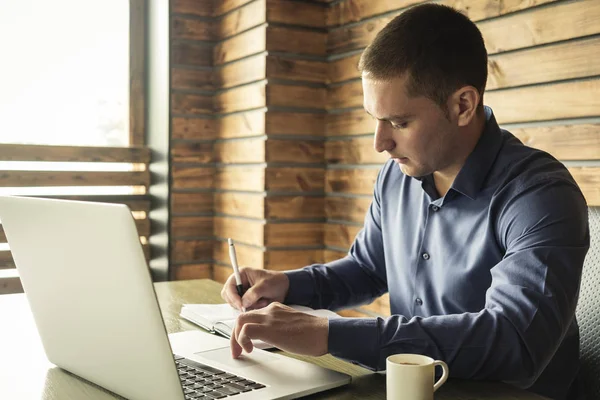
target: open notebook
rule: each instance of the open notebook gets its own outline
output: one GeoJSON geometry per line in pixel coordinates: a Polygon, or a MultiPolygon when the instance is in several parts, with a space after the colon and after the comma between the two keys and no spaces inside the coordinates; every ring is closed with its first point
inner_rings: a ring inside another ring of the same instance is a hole
{"type": "MultiPolygon", "coordinates": [[[[203,328],[212,333],[217,333],[230,338],[235,325],[236,318],[241,313],[227,304],[184,304],[181,309],[180,316],[185,319],[203,328]]],[[[304,306],[292,305],[291,307],[298,311],[304,312],[318,317],[335,318],[341,317],[333,311],[322,309],[316,310],[304,306]]],[[[259,340],[253,340],[254,347],[266,349],[275,347],[259,340]]]]}

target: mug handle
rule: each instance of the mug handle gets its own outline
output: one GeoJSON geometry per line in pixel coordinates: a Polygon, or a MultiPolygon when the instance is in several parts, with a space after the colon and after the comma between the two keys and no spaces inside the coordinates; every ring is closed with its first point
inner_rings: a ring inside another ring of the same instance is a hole
{"type": "Polygon", "coordinates": [[[433,364],[435,370],[435,366],[439,366],[442,368],[443,372],[441,377],[434,385],[433,392],[437,391],[446,381],[448,377],[449,373],[449,371],[448,367],[446,363],[442,361],[436,360],[433,364]]]}

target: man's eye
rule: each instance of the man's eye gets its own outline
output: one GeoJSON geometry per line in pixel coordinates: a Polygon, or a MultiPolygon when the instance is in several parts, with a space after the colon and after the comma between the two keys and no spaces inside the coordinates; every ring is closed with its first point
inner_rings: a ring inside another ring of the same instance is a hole
{"type": "Polygon", "coordinates": [[[397,129],[405,129],[407,127],[408,123],[404,122],[405,123],[395,124],[391,124],[392,126],[392,128],[397,129]]]}

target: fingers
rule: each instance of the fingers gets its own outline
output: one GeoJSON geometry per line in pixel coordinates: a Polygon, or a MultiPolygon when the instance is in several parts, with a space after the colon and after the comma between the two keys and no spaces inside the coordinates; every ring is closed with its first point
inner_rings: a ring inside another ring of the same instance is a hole
{"type": "Polygon", "coordinates": [[[259,281],[253,286],[248,289],[244,294],[243,298],[241,299],[242,305],[245,309],[256,309],[261,308],[268,304],[268,301],[265,299],[261,299],[264,297],[268,297],[266,292],[268,289],[268,285],[263,281],[259,281]],[[258,303],[260,299],[265,300],[259,305],[258,303]]]}
{"type": "Polygon", "coordinates": [[[242,308],[242,301],[237,292],[236,288],[235,279],[232,274],[225,283],[221,292],[221,297],[229,304],[236,309],[241,310],[242,308]]]}
{"type": "Polygon", "coordinates": [[[262,334],[266,328],[262,323],[264,318],[261,314],[249,312],[239,316],[231,336],[230,341],[231,353],[233,358],[237,358],[244,352],[251,353],[254,348],[252,341],[254,339],[263,339],[262,334]]]}

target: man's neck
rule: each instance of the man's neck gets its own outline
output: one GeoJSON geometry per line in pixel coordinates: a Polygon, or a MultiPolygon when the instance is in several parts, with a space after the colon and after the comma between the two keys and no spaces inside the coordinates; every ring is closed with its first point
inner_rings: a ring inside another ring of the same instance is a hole
{"type": "Polygon", "coordinates": [[[486,119],[485,112],[478,112],[470,125],[466,127],[462,136],[463,144],[457,148],[457,154],[453,162],[443,169],[433,173],[433,177],[436,189],[440,197],[444,197],[452,185],[456,177],[466,162],[467,159],[474,149],[485,128],[486,119]]]}

